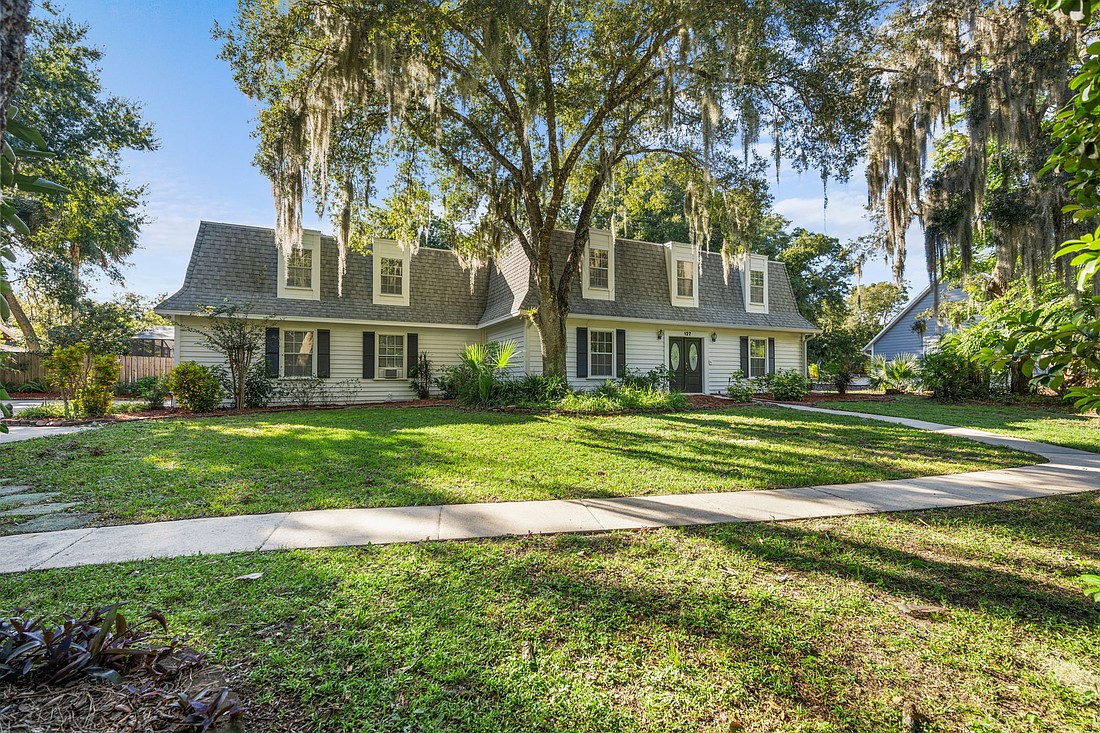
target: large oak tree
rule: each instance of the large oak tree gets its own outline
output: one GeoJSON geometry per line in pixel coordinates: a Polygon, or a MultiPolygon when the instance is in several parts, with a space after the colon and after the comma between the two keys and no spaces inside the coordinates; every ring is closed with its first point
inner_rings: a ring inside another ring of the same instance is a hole
{"type": "Polygon", "coordinates": [[[737,186],[738,161],[751,161],[758,141],[770,142],[776,159],[844,178],[858,157],[873,89],[866,63],[876,5],[868,0],[804,0],[797,2],[682,0],[385,0],[368,4],[351,0],[242,0],[234,26],[216,29],[242,91],[261,102],[258,163],[272,181],[276,200],[277,239],[285,256],[299,242],[303,201],[332,209],[342,253],[374,234],[365,223],[381,168],[391,171],[396,183],[388,200],[399,240],[411,246],[434,212],[442,212],[455,248],[483,258],[515,239],[529,257],[540,304],[531,316],[541,336],[544,372],[564,374],[570,289],[579,270],[595,206],[623,162],[645,155],[674,156],[694,171],[684,201],[691,242],[702,248],[717,224],[727,255],[744,246],[740,217],[725,194],[737,186]],[[558,228],[575,231],[566,257],[551,260],[551,235],[558,228]],[[579,207],[563,207],[570,189],[581,192],[579,207]]]}

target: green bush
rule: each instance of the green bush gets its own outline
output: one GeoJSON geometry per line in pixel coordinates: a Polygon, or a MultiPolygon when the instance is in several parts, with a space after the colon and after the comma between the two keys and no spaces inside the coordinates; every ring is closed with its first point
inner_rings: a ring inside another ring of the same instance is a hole
{"type": "Polygon", "coordinates": [[[670,392],[663,389],[617,385],[611,381],[594,391],[583,393],[572,393],[563,398],[558,406],[561,411],[576,414],[607,414],[631,411],[676,411],[686,409],[689,405],[686,396],[679,392],[670,392]]]}
{"type": "Polygon", "coordinates": [[[938,349],[925,355],[921,360],[918,376],[924,387],[932,391],[935,398],[947,401],[953,401],[969,399],[989,399],[991,392],[990,386],[991,372],[987,366],[973,362],[962,350],[957,340],[950,335],[941,339],[938,349]]]}
{"type": "Polygon", "coordinates": [[[66,417],[64,407],[61,403],[53,402],[48,402],[40,405],[24,408],[17,413],[16,417],[30,419],[58,419],[66,417]]]}
{"type": "Polygon", "coordinates": [[[168,377],[166,375],[145,377],[138,381],[137,386],[137,394],[145,400],[145,408],[154,410],[164,409],[166,400],[169,394],[168,383],[168,377]]]}
{"type": "Polygon", "coordinates": [[[168,385],[178,404],[182,409],[194,412],[210,412],[220,407],[224,394],[224,389],[216,374],[209,368],[192,361],[181,363],[174,368],[169,376],[168,385]]]}
{"type": "Polygon", "coordinates": [[[771,393],[776,400],[791,401],[802,401],[810,391],[810,383],[807,377],[798,371],[793,369],[779,371],[772,376],[771,393]]]}
{"type": "Polygon", "coordinates": [[[640,388],[668,390],[673,373],[668,367],[662,365],[643,373],[639,370],[627,369],[627,373],[620,378],[619,382],[622,386],[640,388]]]}
{"type": "Polygon", "coordinates": [[[77,391],[74,405],[77,413],[89,417],[102,417],[109,414],[114,398],[114,391],[121,369],[118,357],[110,354],[91,357],[91,369],[88,375],[88,382],[77,391]]]}
{"type": "Polygon", "coordinates": [[[748,379],[742,370],[737,370],[730,375],[726,392],[728,397],[737,402],[749,402],[753,399],[755,392],[752,381],[748,379]]]}
{"type": "Polygon", "coordinates": [[[512,404],[530,407],[536,407],[554,405],[573,393],[564,377],[557,375],[528,375],[520,379],[504,382],[499,389],[499,402],[503,404],[512,404]]]}
{"type": "Polygon", "coordinates": [[[440,375],[434,381],[444,399],[458,399],[460,393],[467,389],[473,378],[472,372],[464,365],[444,367],[440,375]]]}
{"type": "Polygon", "coordinates": [[[410,386],[419,399],[428,399],[431,395],[431,387],[433,383],[433,365],[426,353],[420,353],[415,367],[412,372],[408,375],[411,379],[410,386]]]}
{"type": "Polygon", "coordinates": [[[271,375],[265,359],[254,363],[246,376],[244,399],[243,403],[246,408],[260,408],[265,407],[275,398],[278,391],[278,384],[271,375]]]}

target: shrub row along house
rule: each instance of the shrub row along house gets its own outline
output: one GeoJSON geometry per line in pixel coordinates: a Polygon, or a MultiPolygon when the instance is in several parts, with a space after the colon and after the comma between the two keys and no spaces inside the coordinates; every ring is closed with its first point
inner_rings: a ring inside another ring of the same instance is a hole
{"type": "MultiPolygon", "coordinates": [[[[539,335],[525,314],[539,305],[526,254],[516,242],[487,265],[466,266],[453,251],[423,247],[414,252],[389,240],[376,240],[371,255],[349,253],[341,295],[337,287],[338,256],[335,240],[307,229],[301,251],[285,261],[278,254],[272,229],[202,222],[182,288],[156,308],[176,323],[176,360],[216,365],[222,358],[200,344],[198,308],[229,301],[276,323],[267,333],[266,356],[272,372],[285,379],[309,377],[338,380],[358,380],[351,399],[362,402],[410,399],[409,375],[422,353],[438,368],[456,363],[466,343],[514,340],[519,347],[510,369],[513,376],[543,372],[539,335]]],[[[610,232],[593,230],[572,294],[568,330],[568,382],[575,388],[591,388],[626,374],[666,366],[672,371],[671,388],[689,393],[716,393],[725,390],[730,374],[739,369],[751,377],[788,369],[806,372],[806,341],[819,331],[799,314],[784,265],[754,254],[741,257],[727,270],[718,254],[699,252],[685,243],[660,244],[612,238],[610,232]]],[[[572,240],[572,232],[556,232],[556,261],[563,263],[572,240]]]]}

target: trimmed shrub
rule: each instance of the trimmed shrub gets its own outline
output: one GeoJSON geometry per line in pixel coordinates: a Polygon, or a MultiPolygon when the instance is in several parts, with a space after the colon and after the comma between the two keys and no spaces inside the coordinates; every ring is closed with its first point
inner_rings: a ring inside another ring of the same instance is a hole
{"type": "Polygon", "coordinates": [[[77,391],[74,405],[78,413],[88,417],[102,417],[109,414],[114,398],[114,391],[121,369],[118,357],[111,355],[92,356],[88,383],[77,391]]]}
{"type": "Polygon", "coordinates": [[[728,397],[737,402],[749,402],[753,399],[755,392],[752,381],[748,379],[742,370],[737,370],[731,374],[728,386],[726,392],[728,397]]]}
{"type": "Polygon", "coordinates": [[[224,394],[224,389],[216,374],[209,368],[193,361],[181,362],[174,368],[169,376],[168,385],[177,402],[182,409],[194,412],[210,412],[220,407],[224,394]]]}
{"type": "Polygon", "coordinates": [[[145,399],[145,408],[155,410],[164,409],[166,400],[169,394],[168,383],[168,377],[166,375],[145,377],[138,381],[137,386],[137,394],[145,399]]]}
{"type": "Polygon", "coordinates": [[[802,401],[810,391],[810,384],[808,378],[796,370],[783,370],[773,375],[771,387],[771,394],[776,400],[791,401],[802,401]]]}
{"type": "Polygon", "coordinates": [[[245,392],[243,404],[247,408],[257,408],[266,407],[276,396],[278,389],[276,381],[272,378],[265,360],[260,360],[253,364],[246,377],[245,384],[245,392]]]}
{"type": "Polygon", "coordinates": [[[991,373],[988,367],[974,362],[959,350],[956,342],[946,336],[941,342],[940,349],[925,355],[921,360],[919,371],[919,378],[924,387],[931,390],[935,398],[947,401],[953,401],[969,399],[989,399],[991,392],[990,387],[991,373]]]}

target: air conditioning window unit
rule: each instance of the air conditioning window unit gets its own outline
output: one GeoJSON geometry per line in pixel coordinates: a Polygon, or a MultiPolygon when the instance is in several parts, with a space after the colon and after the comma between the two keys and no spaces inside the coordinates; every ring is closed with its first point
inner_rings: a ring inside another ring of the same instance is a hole
{"type": "Polygon", "coordinates": [[[400,375],[400,370],[396,368],[387,368],[382,370],[384,379],[398,379],[400,375]]]}

